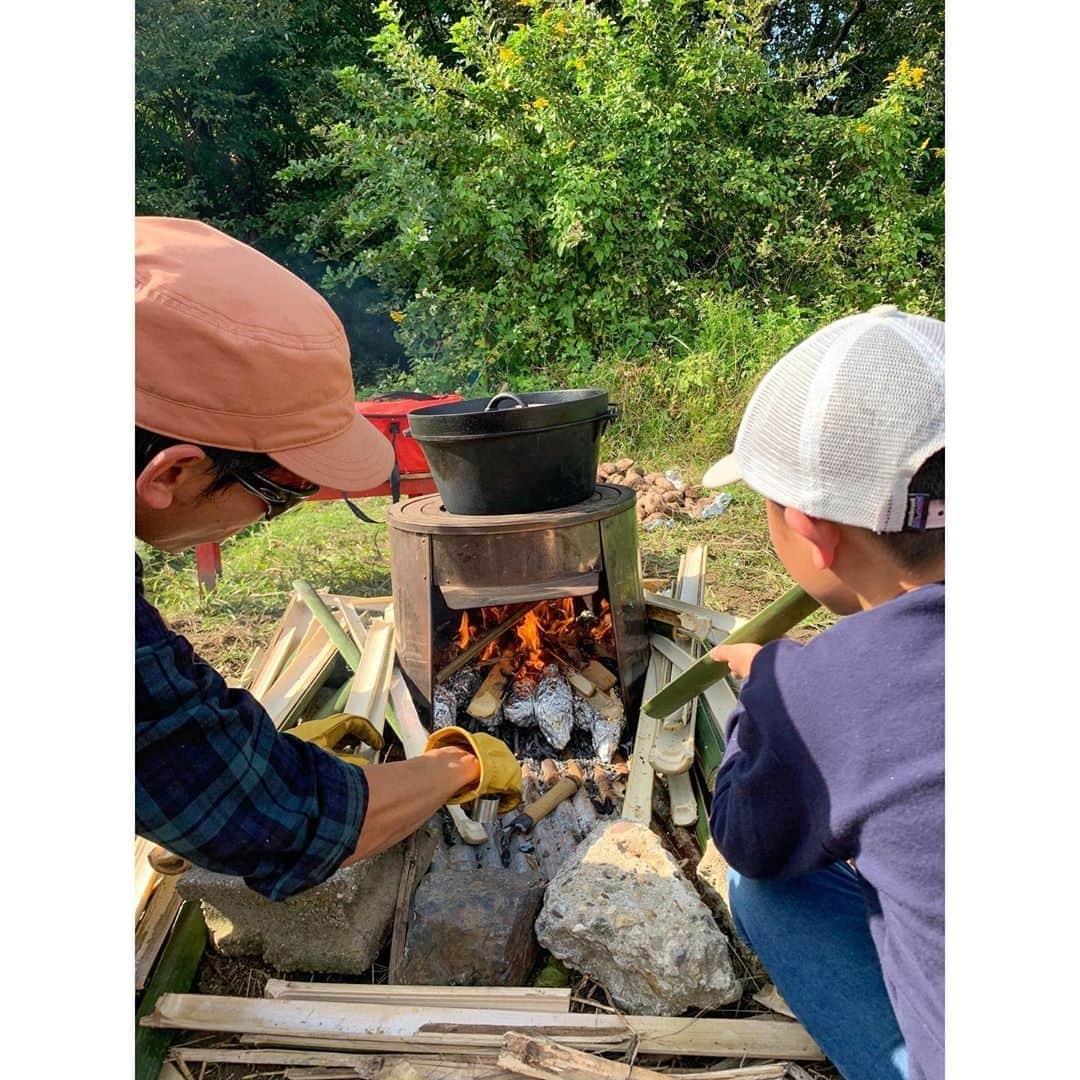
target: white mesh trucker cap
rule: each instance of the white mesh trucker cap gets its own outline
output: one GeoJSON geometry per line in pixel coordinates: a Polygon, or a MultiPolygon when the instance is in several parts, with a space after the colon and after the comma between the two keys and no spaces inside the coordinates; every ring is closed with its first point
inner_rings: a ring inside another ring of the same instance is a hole
{"type": "Polygon", "coordinates": [[[944,502],[908,493],[909,480],[925,460],[945,446],[944,359],[945,323],[932,318],[906,314],[888,304],[842,319],[825,326],[781,358],[758,385],[743,415],[732,454],[710,467],[701,481],[707,487],[720,487],[741,480],[772,501],[799,509],[810,516],[881,532],[944,527],[944,502]]]}

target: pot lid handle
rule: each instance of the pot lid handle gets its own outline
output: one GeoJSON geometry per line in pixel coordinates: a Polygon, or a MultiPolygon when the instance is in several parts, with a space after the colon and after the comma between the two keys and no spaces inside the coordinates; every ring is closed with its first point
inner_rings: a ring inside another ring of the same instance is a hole
{"type": "Polygon", "coordinates": [[[503,399],[509,399],[516,403],[515,408],[526,408],[525,404],[517,395],[508,392],[504,392],[498,394],[491,398],[484,410],[486,412],[496,409],[496,404],[503,399]]]}

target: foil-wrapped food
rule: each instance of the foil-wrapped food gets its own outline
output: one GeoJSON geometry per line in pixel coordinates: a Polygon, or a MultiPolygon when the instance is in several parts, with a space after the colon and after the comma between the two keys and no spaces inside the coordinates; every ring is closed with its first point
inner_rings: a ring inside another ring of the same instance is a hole
{"type": "Polygon", "coordinates": [[[545,739],[557,750],[565,748],[570,739],[574,721],[573,710],[573,691],[568,681],[562,675],[557,664],[549,664],[544,669],[537,686],[535,698],[535,712],[537,724],[545,739]]]}

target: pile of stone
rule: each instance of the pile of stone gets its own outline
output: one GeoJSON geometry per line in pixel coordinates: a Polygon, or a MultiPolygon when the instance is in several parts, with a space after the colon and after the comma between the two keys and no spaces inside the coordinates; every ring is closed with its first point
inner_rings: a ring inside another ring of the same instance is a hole
{"type": "Polygon", "coordinates": [[[631,487],[636,494],[638,520],[645,524],[682,517],[700,518],[706,509],[715,503],[715,494],[699,486],[684,484],[679,477],[655,471],[646,471],[631,458],[623,458],[616,461],[600,463],[597,473],[598,481],[631,487]]]}

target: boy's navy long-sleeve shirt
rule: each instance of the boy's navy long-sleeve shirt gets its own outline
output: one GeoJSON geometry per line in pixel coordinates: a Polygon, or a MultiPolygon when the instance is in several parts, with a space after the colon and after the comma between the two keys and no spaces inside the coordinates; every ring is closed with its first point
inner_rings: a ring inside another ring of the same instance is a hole
{"type": "Polygon", "coordinates": [[[736,708],[727,722],[727,749],[717,780],[711,814],[712,837],[731,866],[747,878],[796,877],[845,859],[855,862],[866,896],[870,929],[915,1077],[941,1078],[944,1066],[944,583],[922,587],[867,611],[848,616],[804,646],[785,639],[766,646],[756,655],[736,708]]]}

